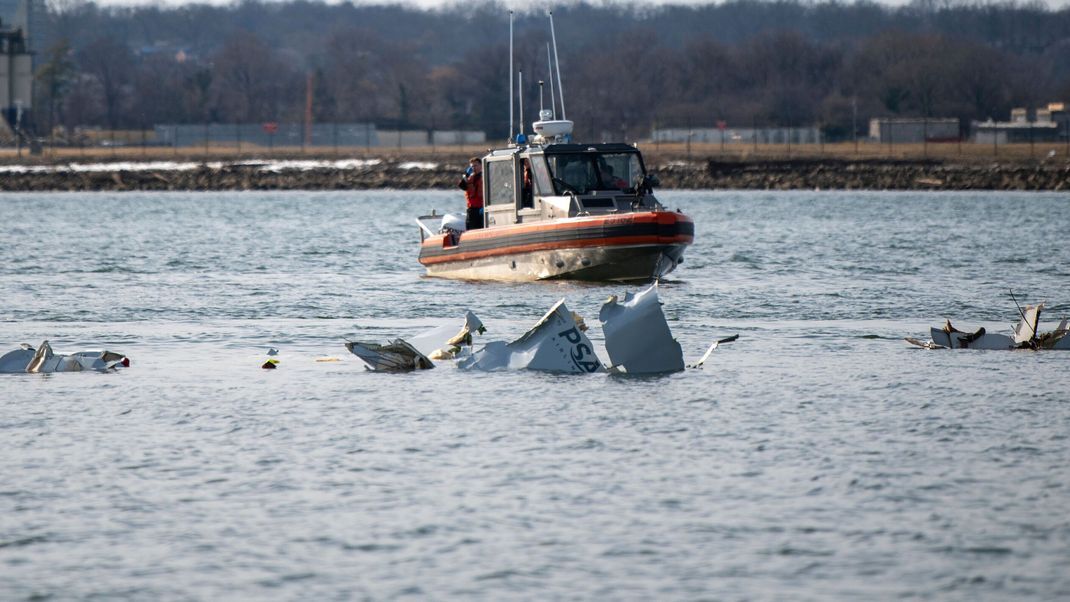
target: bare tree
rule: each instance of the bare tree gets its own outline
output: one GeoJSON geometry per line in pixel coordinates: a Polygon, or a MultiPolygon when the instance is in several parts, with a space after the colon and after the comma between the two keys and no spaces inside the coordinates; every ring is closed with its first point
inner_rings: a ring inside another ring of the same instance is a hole
{"type": "Polygon", "coordinates": [[[128,106],[131,80],[135,62],[133,54],[127,46],[109,37],[101,37],[94,40],[78,54],[78,63],[83,74],[94,79],[98,83],[107,126],[116,129],[127,116],[125,110],[128,106]]]}
{"type": "Polygon", "coordinates": [[[281,60],[275,50],[253,33],[239,33],[229,39],[214,57],[213,70],[210,86],[211,101],[221,119],[246,123],[277,119],[287,108],[294,111],[297,99],[303,97],[303,78],[285,62],[281,60]]]}

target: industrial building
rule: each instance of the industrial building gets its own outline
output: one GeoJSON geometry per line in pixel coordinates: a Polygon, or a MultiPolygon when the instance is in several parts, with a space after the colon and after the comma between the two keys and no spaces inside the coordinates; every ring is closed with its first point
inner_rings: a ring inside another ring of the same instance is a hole
{"type": "Polygon", "coordinates": [[[884,144],[908,144],[913,143],[958,141],[960,137],[959,120],[952,118],[872,118],[869,125],[869,137],[872,141],[884,144]]]}
{"type": "Polygon", "coordinates": [[[27,50],[35,55],[33,65],[36,70],[37,62],[51,44],[51,34],[48,23],[45,0],[0,0],[0,21],[5,28],[12,29],[21,29],[27,50]]]}
{"type": "Polygon", "coordinates": [[[379,130],[372,123],[315,123],[308,127],[301,123],[267,123],[255,124],[155,125],[153,143],[160,146],[183,147],[210,145],[229,146],[243,144],[268,148],[275,147],[380,147],[395,148],[406,147],[482,145],[486,143],[485,132],[476,131],[379,130]]]}
{"type": "Polygon", "coordinates": [[[1032,110],[1022,107],[1012,109],[1010,121],[998,122],[991,120],[984,122],[975,122],[973,126],[975,143],[984,144],[1028,143],[1070,141],[1070,112],[1066,103],[1058,102],[1032,110]]]}
{"type": "Polygon", "coordinates": [[[804,127],[732,128],[659,128],[652,130],[651,143],[684,143],[688,142],[700,144],[759,144],[763,145],[782,144],[820,144],[822,140],[819,127],[804,127]]]}
{"type": "Polygon", "coordinates": [[[32,108],[33,92],[33,75],[32,56],[27,48],[25,38],[21,29],[6,27],[5,23],[0,23],[0,116],[0,142],[9,143],[14,142],[16,133],[23,133],[25,124],[29,123],[30,112],[32,108]]]}

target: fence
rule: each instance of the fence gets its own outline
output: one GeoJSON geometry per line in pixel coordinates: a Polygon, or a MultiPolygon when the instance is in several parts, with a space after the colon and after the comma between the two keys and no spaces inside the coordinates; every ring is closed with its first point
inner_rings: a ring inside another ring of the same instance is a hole
{"type": "MultiPolygon", "coordinates": [[[[280,123],[266,129],[263,124],[222,124],[162,125],[144,130],[77,129],[71,136],[38,137],[16,145],[0,147],[0,157],[19,158],[42,153],[53,160],[81,157],[104,158],[108,156],[125,158],[181,156],[256,157],[260,156],[335,155],[402,153],[414,156],[447,152],[477,153],[487,149],[487,138],[483,132],[456,130],[379,130],[372,124],[357,123],[315,124],[307,134],[302,123],[280,123]]],[[[894,137],[882,143],[862,136],[830,143],[818,127],[769,127],[749,128],[655,128],[648,139],[638,139],[652,159],[659,157],[730,156],[852,157],[867,158],[1002,158],[1056,160],[1070,159],[1070,138],[1062,130],[1052,139],[1035,135],[1026,140],[981,136],[976,139],[933,140],[911,143],[896,142],[894,137]]],[[[976,124],[978,134],[984,130],[984,124],[976,124]]],[[[621,140],[619,135],[606,140],[621,140]]]]}

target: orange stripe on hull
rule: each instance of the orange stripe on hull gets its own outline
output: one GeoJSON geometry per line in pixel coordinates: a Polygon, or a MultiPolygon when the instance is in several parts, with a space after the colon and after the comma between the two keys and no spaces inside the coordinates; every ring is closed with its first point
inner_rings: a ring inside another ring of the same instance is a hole
{"type": "MultiPolygon", "coordinates": [[[[693,243],[693,236],[685,235],[668,236],[644,235],[606,238],[570,240],[522,245],[507,246],[498,248],[454,254],[430,258],[420,258],[421,265],[430,265],[460,261],[467,261],[489,257],[550,250],[595,247],[604,247],[646,245],[689,244],[693,243]]],[[[442,243],[442,237],[427,238],[426,246],[440,247],[442,243]]]]}

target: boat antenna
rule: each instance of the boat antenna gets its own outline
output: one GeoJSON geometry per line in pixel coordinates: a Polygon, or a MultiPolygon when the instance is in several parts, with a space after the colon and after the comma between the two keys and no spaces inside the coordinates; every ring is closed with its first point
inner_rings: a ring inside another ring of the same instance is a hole
{"type": "Polygon", "coordinates": [[[513,11],[509,11],[509,99],[509,138],[510,144],[513,140],[513,135],[514,119],[513,110],[514,106],[513,91],[513,27],[514,16],[513,11]]]}
{"type": "Polygon", "coordinates": [[[519,134],[518,138],[523,135],[524,128],[523,105],[523,73],[522,70],[518,72],[518,91],[517,91],[519,102],[519,134]]]}
{"type": "Polygon", "coordinates": [[[557,83],[557,90],[560,101],[562,112],[562,119],[567,119],[565,108],[564,99],[563,87],[560,74],[560,66],[556,42],[556,38],[553,21],[552,11],[549,11],[549,17],[552,43],[553,45],[554,61],[556,65],[557,83]]]}
{"type": "Polygon", "coordinates": [[[551,98],[551,105],[552,119],[556,119],[556,110],[553,75],[553,63],[551,57],[550,43],[546,44],[548,64],[548,70],[551,98]]]}
{"type": "Polygon", "coordinates": [[[540,114],[544,109],[544,97],[543,93],[544,87],[544,83],[542,80],[538,80],[539,91],[540,97],[540,114]]]}

